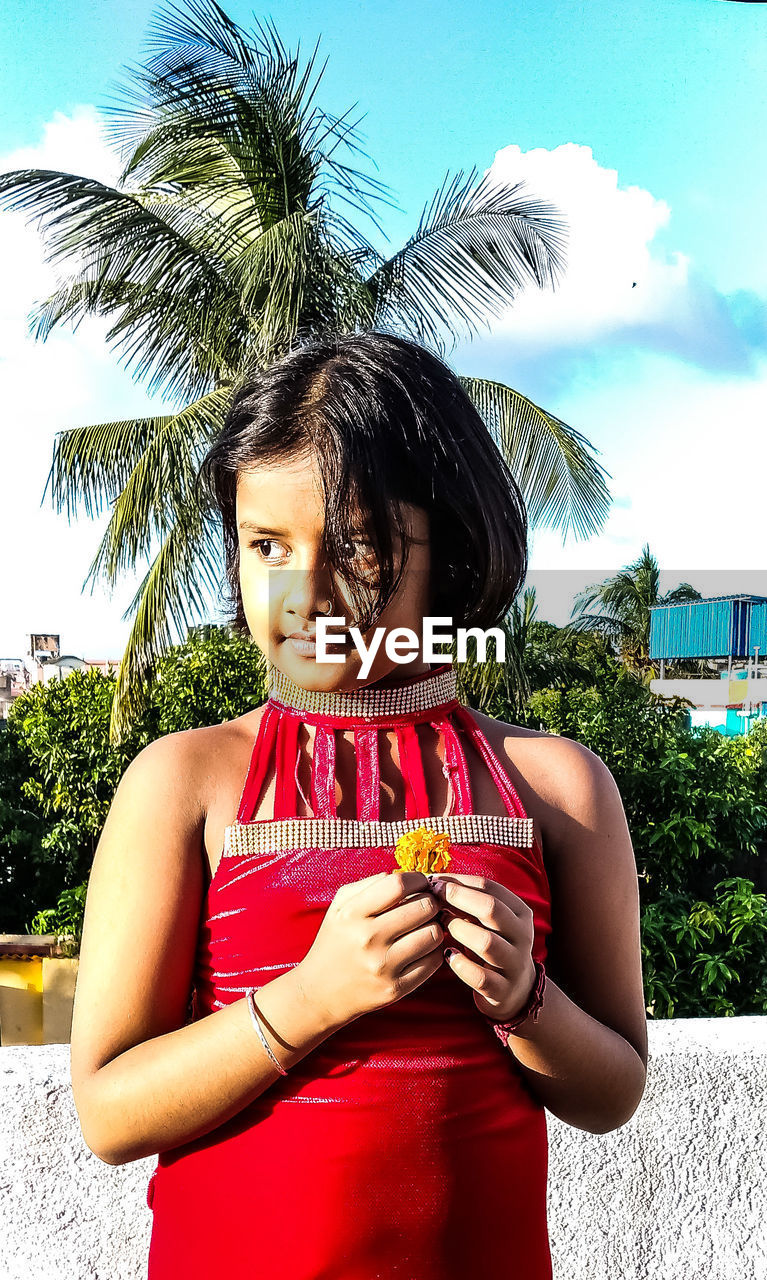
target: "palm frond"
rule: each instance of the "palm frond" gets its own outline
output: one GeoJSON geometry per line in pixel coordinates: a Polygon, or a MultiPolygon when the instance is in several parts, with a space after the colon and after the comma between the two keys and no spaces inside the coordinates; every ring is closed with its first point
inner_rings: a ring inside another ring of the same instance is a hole
{"type": "Polygon", "coordinates": [[[570,528],[584,538],[597,531],[606,520],[611,500],[604,478],[607,474],[591,455],[595,450],[584,436],[513,389],[493,380],[461,376],[460,381],[477,407],[512,471],[525,499],[531,525],[549,524],[554,527],[562,527],[564,541],[570,528]]]}
{"type": "Polygon", "coordinates": [[[197,490],[197,474],[202,455],[220,429],[232,391],[221,388],[176,414],[153,420],[147,445],[135,464],[113,505],[112,513],[84,584],[94,583],[100,574],[113,586],[121,573],[134,567],[138,558],[149,554],[154,538],[166,536],[177,524],[180,512],[188,508],[191,494],[197,490]]]}
{"type": "MultiPolygon", "coordinates": [[[[159,14],[153,28],[157,53],[145,67],[133,69],[133,82],[123,87],[123,103],[109,110],[118,121],[111,124],[111,135],[120,149],[133,148],[120,181],[138,180],[144,189],[169,178],[162,174],[163,153],[175,170],[174,145],[192,140],[192,150],[205,139],[227,153],[239,179],[254,193],[255,203],[263,211],[269,202],[261,188],[266,181],[273,185],[274,219],[290,212],[298,192],[306,203],[313,185],[317,196],[331,187],[379,226],[369,202],[373,199],[389,205],[386,184],[334,158],[338,146],[365,154],[355,141],[357,123],[346,123],[350,110],[337,117],[311,105],[325,68],[321,68],[313,86],[309,86],[319,44],[315,46],[302,75],[298,79],[298,56],[287,53],[273,24],[258,24],[248,39],[214,2],[191,3],[185,7],[170,6],[159,14]]],[[[202,167],[192,158],[192,169],[202,167]]]]}
{"type": "Polygon", "coordinates": [[[189,628],[208,614],[211,593],[215,597],[221,578],[221,566],[217,541],[212,538],[199,500],[192,500],[178,515],[176,522],[167,535],[156,557],[123,617],[127,618],[135,611],[135,619],[123,653],[114,696],[110,724],[110,741],[117,743],[143,708],[157,662],[173,643],[184,639],[189,628]]]}
{"type": "Polygon", "coordinates": [[[233,300],[225,278],[224,269],[190,240],[176,210],[172,213],[158,201],[154,205],[86,177],[46,170],[20,170],[0,175],[0,203],[15,211],[31,210],[41,227],[49,258],[54,264],[75,258],[83,284],[80,306],[87,296],[88,311],[108,314],[127,310],[122,327],[119,320],[107,336],[109,341],[119,341],[127,369],[138,356],[137,376],[150,375],[150,392],[164,381],[168,393],[195,399],[210,388],[211,371],[179,360],[180,349],[188,348],[188,331],[197,316],[211,317],[213,321],[232,312],[233,300]],[[164,321],[156,300],[163,295],[175,297],[175,305],[164,321]],[[122,335],[130,328],[134,342],[126,342],[122,335]]]}
{"type": "Polygon", "coordinates": [[[220,427],[229,393],[228,389],[220,389],[178,413],[115,421],[70,428],[56,434],[52,461],[43,495],[43,500],[50,484],[53,508],[71,519],[81,502],[88,517],[100,516],[104,504],[113,505],[117,497],[129,483],[144,459],[152,458],[159,442],[174,436],[191,446],[220,427]]]}
{"type": "Polygon", "coordinates": [[[689,583],[682,583],[675,588],[664,594],[658,603],[667,604],[672,604],[690,602],[702,599],[701,593],[689,583]]]}
{"type": "MultiPolygon", "coordinates": [[[[195,482],[200,454],[222,421],[224,399],[246,368],[267,364],[300,337],[387,327],[439,348],[443,332],[470,331],[502,313],[524,287],[554,287],[564,266],[564,224],[557,210],[519,185],[498,187],[491,175],[448,176],[423,211],[416,232],[398,254],[385,259],[358,230],[349,210],[374,218],[373,202],[390,204],[387,185],[355,168],[355,156],[363,154],[356,105],[336,116],[314,102],[325,67],[315,70],[319,40],[303,71],[270,22],[245,32],[215,0],[182,0],[164,5],[150,25],[149,57],[122,89],[122,101],[107,111],[108,135],[123,168],[115,186],[50,170],[20,170],[0,176],[0,205],[27,213],[43,233],[48,258],[60,271],[55,292],[38,304],[32,323],[43,340],[55,325],[93,315],[109,317],[107,338],[133,376],[178,402],[178,411],[58,433],[50,479],[54,501],[70,513],[80,501],[91,515],[106,500],[113,510],[88,578],[103,574],[109,582],[162,542],[132,606],[136,613],[113,710],[113,727],[125,722],[174,626],[179,630],[201,609],[206,586],[219,594],[218,546],[195,482]]],[[[533,522],[555,521],[591,532],[605,515],[610,498],[585,438],[508,387],[478,379],[463,379],[519,479],[533,522]]]]}
{"type": "Polygon", "coordinates": [[[481,322],[489,327],[491,318],[500,316],[523,288],[555,286],[564,268],[565,229],[563,219],[553,205],[526,193],[523,184],[499,185],[490,171],[476,184],[474,168],[464,183],[462,170],[449,182],[449,174],[422,214],[417,230],[404,247],[379,267],[371,284],[381,295],[381,323],[406,327],[425,343],[440,347],[442,330],[446,328],[456,340],[461,335],[460,324],[471,337],[481,322]]]}
{"type": "Polygon", "coordinates": [[[701,594],[688,583],[683,583],[662,597],[659,591],[660,571],[657,559],[651,553],[649,544],[645,544],[638,558],[601,583],[592,584],[578,593],[574,600],[571,619],[567,627],[568,633],[577,634],[591,633],[600,635],[617,646],[622,660],[628,670],[639,674],[646,682],[654,677],[649,658],[651,608],[660,604],[699,599],[701,594]],[[596,605],[602,612],[590,612],[596,605]]]}

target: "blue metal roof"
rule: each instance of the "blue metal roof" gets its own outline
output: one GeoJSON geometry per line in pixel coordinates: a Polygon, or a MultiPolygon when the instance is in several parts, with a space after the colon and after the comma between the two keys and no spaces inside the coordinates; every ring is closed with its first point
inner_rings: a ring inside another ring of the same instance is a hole
{"type": "Polygon", "coordinates": [[[741,658],[752,657],[756,646],[760,656],[767,654],[767,597],[739,594],[651,607],[649,652],[651,659],[736,657],[741,658]]]}

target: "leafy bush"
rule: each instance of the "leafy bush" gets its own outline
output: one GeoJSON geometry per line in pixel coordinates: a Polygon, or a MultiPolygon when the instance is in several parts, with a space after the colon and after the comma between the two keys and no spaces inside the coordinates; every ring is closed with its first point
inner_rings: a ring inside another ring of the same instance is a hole
{"type": "Polygon", "coordinates": [[[764,961],[765,901],[763,893],[767,847],[767,723],[755,726],[747,737],[729,739],[711,728],[689,729],[682,707],[661,703],[637,681],[618,686],[543,690],[532,695],[526,706],[527,724],[579,740],[602,759],[615,777],[625,808],[636,858],[640,890],[646,1003],[650,1016],[710,1016],[767,1012],[767,968],[764,961]]]}
{"type": "Polygon", "coordinates": [[[128,764],[145,745],[161,735],[229,720],[264,702],[266,695],[265,663],[252,641],[232,635],[226,627],[204,627],[192,632],[187,641],[163,656],[145,715],[117,748],[109,743],[109,722],[116,680],[96,670],[71,672],[65,679],[37,685],[14,701],[5,732],[0,733],[0,883],[3,889],[2,923],[4,932],[23,932],[35,911],[57,911],[62,893],[86,881],[114,792],[128,764]]]}
{"type": "Polygon", "coordinates": [[[752,881],[734,876],[716,885],[712,901],[696,901],[690,894],[668,893],[644,911],[642,919],[642,954],[648,1010],[655,1017],[701,1016],[701,1004],[708,1015],[767,1014],[767,896],[755,892],[752,881]]]}
{"type": "Polygon", "coordinates": [[[56,890],[56,876],[51,874],[41,846],[46,830],[45,820],[25,797],[21,788],[34,770],[33,760],[16,726],[11,722],[0,719],[0,933],[23,932],[21,922],[28,919],[39,901],[49,901],[56,890]]]}
{"type": "Polygon", "coordinates": [[[615,778],[627,813],[646,904],[667,890],[707,894],[736,864],[738,873],[759,874],[759,854],[767,833],[764,781],[767,767],[767,736],[756,731],[741,739],[729,739],[712,729],[688,730],[679,711],[657,702],[651,694],[638,685],[604,692],[595,688],[537,692],[529,701],[528,711],[547,731],[575,738],[603,759],[615,778]]]}
{"type": "Polygon", "coordinates": [[[160,661],[147,710],[141,721],[142,743],[172,732],[222,723],[237,717],[261,705],[267,697],[267,672],[264,657],[251,639],[235,635],[225,626],[204,625],[190,630],[186,642],[169,650],[160,661]]]}
{"type": "Polygon", "coordinates": [[[143,744],[138,734],[116,751],[108,743],[109,720],[115,680],[94,669],[87,671],[74,671],[65,678],[34,686],[14,702],[8,719],[30,762],[27,777],[21,782],[20,791],[45,828],[33,856],[40,872],[36,906],[56,902],[63,889],[80,883],[87,877],[112,796],[128,762],[143,744]]]}
{"type": "Polygon", "coordinates": [[[28,929],[29,933],[35,935],[55,934],[59,945],[65,955],[76,956],[79,952],[82,935],[87,889],[87,880],[80,885],[62,892],[55,907],[37,912],[28,929]]]}

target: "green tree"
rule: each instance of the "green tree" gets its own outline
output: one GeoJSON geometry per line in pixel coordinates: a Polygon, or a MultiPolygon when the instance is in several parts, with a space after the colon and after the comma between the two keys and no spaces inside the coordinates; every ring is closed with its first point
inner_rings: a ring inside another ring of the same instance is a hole
{"type": "Polygon", "coordinates": [[[142,733],[150,740],[165,734],[228,721],[261,705],[267,698],[267,665],[263,654],[249,637],[237,635],[227,626],[204,624],[190,629],[186,641],[161,656],[148,703],[141,718],[142,733]]]}
{"type": "Polygon", "coordinates": [[[701,599],[700,593],[687,582],[661,596],[659,588],[659,565],[646,543],[639,557],[611,578],[587,588],[576,596],[569,628],[576,632],[592,631],[600,634],[615,645],[622,662],[632,671],[649,681],[658,675],[649,658],[651,607],[701,599]],[[589,612],[593,605],[599,606],[600,612],[589,612]]]}
{"type": "Polygon", "coordinates": [[[131,760],[147,743],[163,735],[230,720],[261,704],[266,699],[266,668],[262,654],[249,638],[233,634],[228,627],[203,626],[192,629],[185,642],[161,655],[149,697],[131,730],[116,745],[110,741],[109,728],[117,677],[96,670],[71,672],[67,677],[36,685],[14,701],[6,728],[0,733],[0,931],[23,932],[37,912],[35,928],[45,931],[69,928],[80,907],[79,889],[88,879],[95,850],[117,785],[131,760]]]}
{"type": "Polygon", "coordinates": [[[494,642],[488,644],[486,656],[478,653],[476,641],[473,637],[468,640],[465,660],[458,662],[457,641],[451,645],[451,654],[457,673],[457,691],[460,698],[485,714],[496,715],[495,708],[502,707],[506,716],[518,716],[522,705],[531,692],[526,667],[526,656],[529,634],[536,610],[534,587],[524,590],[522,601],[516,600],[499,626],[503,643],[503,658],[500,649],[494,642]]]}
{"type": "Polygon", "coordinates": [[[48,880],[46,863],[37,855],[45,829],[43,817],[23,793],[22,786],[33,770],[33,761],[11,716],[8,720],[0,720],[0,933],[23,932],[23,923],[33,912],[38,902],[48,900],[55,887],[55,877],[48,880]]]}
{"type": "MultiPolygon", "coordinates": [[[[145,557],[150,566],[125,616],[135,615],[120,670],[109,730],[114,742],[140,711],[159,655],[205,613],[221,579],[220,529],[196,483],[201,457],[218,432],[234,387],[246,371],[269,363],[303,337],[370,327],[403,333],[443,351],[442,334],[474,333],[509,305],[525,286],[552,287],[564,267],[564,224],[554,208],[521,188],[494,185],[489,177],[446,177],[405,245],[389,257],[379,252],[340,208],[341,201],[376,222],[370,201],[386,199],[383,185],[337,158],[339,145],[359,152],[354,123],[311,104],[319,82],[309,86],[317,48],[303,72],[271,26],[245,32],[212,0],[188,0],[159,13],[150,29],[151,58],[131,72],[124,105],[108,110],[123,169],[115,186],[70,173],[35,169],[0,174],[0,201],[35,218],[45,238],[49,260],[61,274],[59,286],[35,311],[34,332],[43,340],[55,325],[93,315],[110,317],[109,340],[152,390],[162,388],[174,406],[168,413],[73,428],[58,433],[49,479],[53,504],[71,516],[80,503],[91,516],[108,504],[112,513],[88,576],[113,584],[145,557]]],[[[610,503],[603,472],[584,436],[503,383],[469,377],[461,379],[508,458],[523,491],[532,524],[547,522],[584,536],[602,525],[610,503]]]]}
{"type": "Polygon", "coordinates": [[[604,688],[607,693],[615,684],[637,679],[617,660],[610,641],[597,632],[574,632],[568,627],[558,627],[546,621],[536,621],[531,628],[525,659],[528,672],[528,680],[533,691],[547,688],[566,689],[577,685],[604,688]]]}
{"type": "Polygon", "coordinates": [[[505,638],[502,661],[493,644],[488,645],[488,658],[480,662],[475,641],[468,642],[466,661],[458,661],[457,644],[453,643],[451,653],[458,672],[458,689],[461,697],[484,714],[534,727],[528,708],[530,697],[537,690],[571,688],[576,685],[604,687],[607,692],[615,684],[636,679],[616,658],[608,640],[598,633],[578,633],[535,618],[537,610],[535,587],[528,587],[514,603],[499,628],[505,638]]]}
{"type": "Polygon", "coordinates": [[[597,754],[612,772],[623,800],[636,858],[641,905],[643,966],[647,1009],[654,1016],[712,1016],[767,1013],[767,900],[763,891],[767,888],[767,722],[754,727],[747,737],[730,739],[709,728],[688,729],[684,709],[656,699],[637,679],[626,679],[611,686],[540,690],[531,695],[526,710],[533,727],[574,738],[597,754]]]}

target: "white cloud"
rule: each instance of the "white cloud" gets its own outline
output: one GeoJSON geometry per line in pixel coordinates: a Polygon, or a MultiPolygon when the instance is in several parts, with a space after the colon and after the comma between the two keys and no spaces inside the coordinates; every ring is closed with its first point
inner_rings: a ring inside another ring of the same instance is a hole
{"type": "Polygon", "coordinates": [[[554,587],[558,605],[571,595],[572,572],[597,581],[637,558],[645,542],[677,582],[690,574],[724,573],[712,593],[766,589],[754,576],[764,565],[762,478],[767,474],[767,436],[764,431],[767,378],[765,301],[746,289],[725,298],[698,270],[688,254],[663,249],[671,240],[671,211],[665,201],[637,186],[621,186],[617,171],[599,166],[589,147],[568,144],[549,151],[508,147],[498,152],[491,170],[498,180],[510,184],[525,179],[529,191],[560,206],[571,225],[566,279],[556,291],[526,290],[487,336],[461,346],[452,356],[454,368],[514,385],[584,434],[596,449],[613,503],[602,532],[583,541],[543,527],[531,535],[530,565],[554,587]]]}
{"type": "Polygon", "coordinates": [[[568,223],[568,263],[565,278],[555,291],[529,289],[522,294],[501,321],[493,325],[492,345],[509,347],[516,363],[526,363],[554,353],[566,360],[590,354],[596,346],[619,344],[676,355],[681,359],[711,370],[754,372],[756,359],[750,335],[729,303],[697,269],[689,257],[679,250],[665,252],[658,235],[668,229],[672,215],[668,203],[638,186],[620,186],[618,171],[600,166],[588,146],[567,143],[552,150],[534,149],[525,152],[513,144],[498,151],[490,171],[499,183],[511,185],[523,179],[530,192],[557,205],[568,223]]]}
{"type": "Polygon", "coordinates": [[[43,124],[41,141],[33,147],[22,147],[0,157],[1,171],[23,168],[51,168],[93,178],[105,183],[115,183],[122,166],[117,152],[108,145],[102,119],[95,107],[89,104],[74,106],[71,116],[57,110],[51,120],[43,124]]]}
{"type": "Polygon", "coordinates": [[[705,595],[752,590],[765,593],[763,478],[767,473],[767,435],[763,428],[767,389],[767,362],[763,362],[758,378],[714,378],[699,369],[653,355],[638,356],[631,369],[623,364],[617,378],[607,371],[599,384],[577,391],[570,403],[570,420],[602,449],[599,461],[612,474],[606,483],[615,500],[601,533],[576,543],[571,536],[563,549],[561,532],[546,528],[536,529],[531,539],[531,566],[553,572],[565,564],[568,570],[597,569],[612,573],[638,557],[646,541],[662,567],[678,581],[691,580],[705,595]],[[723,574],[717,586],[708,588],[706,574],[723,574]]]}
{"type": "MultiPolygon", "coordinates": [[[[116,358],[108,352],[103,338],[109,324],[94,319],[83,323],[74,339],[69,329],[55,330],[45,343],[33,340],[28,331],[28,318],[33,305],[55,290],[58,277],[46,260],[43,239],[25,212],[8,212],[4,203],[0,216],[0,269],[3,287],[0,297],[0,383],[6,430],[19,422],[20,413],[28,429],[30,412],[34,419],[50,423],[50,409],[54,409],[61,427],[70,413],[80,416],[93,405],[93,397],[85,378],[90,360],[111,370],[116,358]],[[34,386],[35,396],[28,394],[34,386]]],[[[29,168],[60,170],[112,183],[120,171],[119,157],[108,148],[97,112],[91,106],[79,106],[69,118],[59,111],[44,127],[41,143],[0,156],[0,172],[29,168]]]]}

